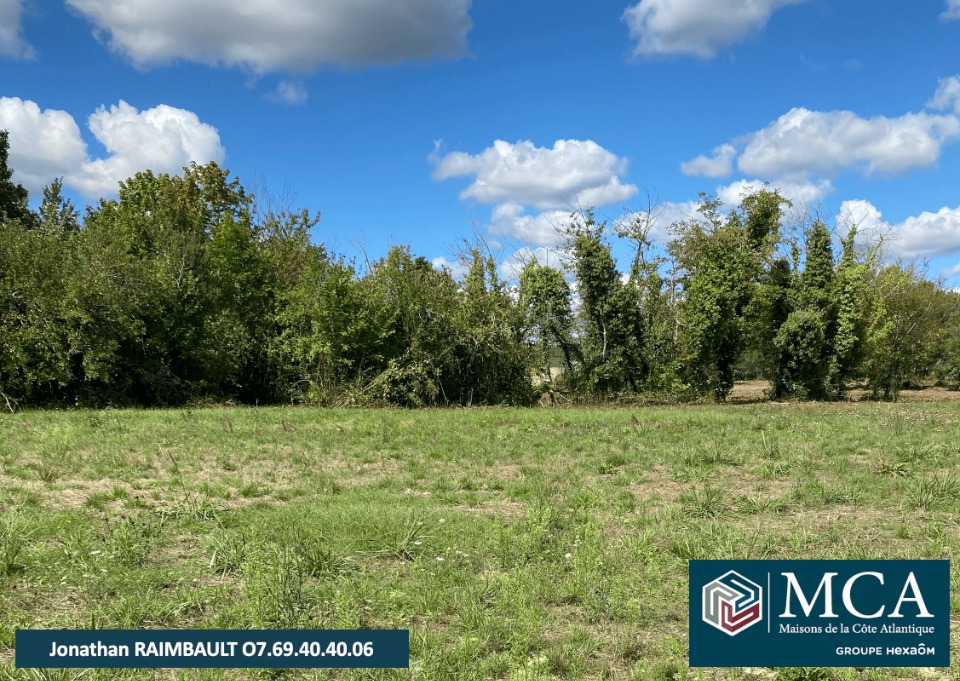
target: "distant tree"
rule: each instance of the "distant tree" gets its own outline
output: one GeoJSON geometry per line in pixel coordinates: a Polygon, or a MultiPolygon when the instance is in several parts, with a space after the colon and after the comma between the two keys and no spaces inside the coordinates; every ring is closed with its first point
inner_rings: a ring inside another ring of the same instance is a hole
{"type": "Polygon", "coordinates": [[[793,296],[795,274],[789,259],[782,257],[775,260],[769,269],[761,278],[756,289],[748,317],[750,321],[750,342],[755,353],[761,358],[763,374],[771,383],[771,398],[780,399],[792,393],[788,366],[790,359],[783,346],[783,339],[778,343],[778,333],[794,310],[795,304],[793,296]]]}
{"type": "Polygon", "coordinates": [[[634,215],[631,219],[617,224],[615,230],[618,237],[631,241],[633,253],[629,277],[626,286],[635,298],[639,313],[640,327],[643,331],[640,351],[646,375],[644,389],[677,393],[682,380],[681,371],[677,361],[677,324],[675,287],[662,275],[662,269],[669,262],[665,256],[655,254],[653,242],[650,235],[656,216],[652,205],[644,212],[634,215]]]}
{"type": "Polygon", "coordinates": [[[524,330],[537,350],[535,357],[536,372],[549,380],[552,360],[556,353],[562,357],[565,370],[569,375],[574,369],[576,347],[572,339],[573,321],[570,288],[561,271],[551,267],[541,265],[532,258],[521,272],[519,279],[519,306],[524,318],[524,330]]]}
{"type": "Polygon", "coordinates": [[[591,212],[587,211],[581,215],[575,216],[568,229],[568,248],[577,280],[580,299],[580,353],[582,360],[579,372],[574,378],[589,393],[601,395],[627,390],[638,391],[644,386],[648,373],[643,357],[644,333],[637,289],[626,285],[617,269],[610,246],[604,239],[605,223],[596,223],[591,212]]]}
{"type": "Polygon", "coordinates": [[[822,222],[817,219],[807,232],[804,270],[796,279],[793,294],[793,309],[777,330],[774,342],[777,372],[774,378],[774,397],[798,394],[814,399],[832,398],[831,376],[837,369],[836,349],[834,343],[837,316],[834,259],[830,232],[822,222]]]}
{"type": "Polygon", "coordinates": [[[65,237],[78,232],[80,228],[79,213],[70,200],[66,199],[62,196],[62,178],[54,180],[50,185],[43,188],[43,199],[37,216],[39,228],[47,233],[65,237]]]}
{"type": "Polygon", "coordinates": [[[6,406],[8,400],[27,406],[49,403],[63,403],[62,394],[73,380],[69,349],[69,332],[63,322],[63,276],[68,272],[69,258],[59,242],[33,230],[24,230],[20,221],[0,219],[0,411],[6,406]]]}
{"type": "Polygon", "coordinates": [[[380,327],[384,333],[383,348],[386,365],[370,384],[369,394],[378,400],[408,407],[456,403],[445,391],[444,371],[449,365],[456,341],[455,337],[458,287],[449,272],[436,270],[426,258],[412,255],[408,247],[394,247],[388,252],[387,256],[375,263],[365,278],[369,294],[375,302],[375,309],[385,313],[380,327]]]}
{"type": "Polygon", "coordinates": [[[20,184],[13,181],[14,170],[9,166],[9,134],[7,130],[0,130],[0,220],[17,221],[23,225],[29,227],[34,225],[35,219],[28,207],[28,191],[20,184]]]}
{"type": "Polygon", "coordinates": [[[720,201],[713,197],[701,195],[700,219],[678,223],[674,228],[677,238],[668,246],[683,272],[684,299],[680,315],[684,363],[688,384],[695,395],[713,394],[718,400],[725,400],[734,384],[734,369],[746,345],[749,316],[754,296],[780,237],[781,208],[789,203],[776,192],[762,190],[743,199],[739,213],[735,211],[725,218],[720,214],[720,201]]]}
{"type": "MultiPolygon", "coordinates": [[[[261,254],[261,239],[250,216],[250,199],[237,179],[230,180],[228,172],[212,164],[185,168],[182,177],[142,172],[120,184],[118,199],[102,201],[86,213],[83,241],[98,242],[123,261],[124,294],[134,309],[129,326],[135,336],[117,344],[116,357],[123,371],[112,372],[128,381],[127,398],[142,404],[171,404],[205,395],[251,399],[272,398],[267,387],[269,336],[273,328],[271,303],[272,289],[267,262],[261,254]]],[[[96,332],[97,325],[84,325],[88,332],[96,332]]]]}
{"type": "Polygon", "coordinates": [[[869,297],[872,302],[870,322],[866,342],[865,373],[872,393],[875,397],[887,400],[896,400],[902,388],[932,376],[940,359],[956,338],[959,295],[944,290],[938,283],[927,280],[914,265],[893,264],[870,273],[867,284],[869,297]]]}

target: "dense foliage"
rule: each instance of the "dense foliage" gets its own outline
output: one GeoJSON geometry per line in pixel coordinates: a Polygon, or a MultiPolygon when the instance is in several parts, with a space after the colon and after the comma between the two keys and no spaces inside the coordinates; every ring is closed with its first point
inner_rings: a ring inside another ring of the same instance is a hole
{"type": "Polygon", "coordinates": [[[246,403],[393,404],[407,406],[534,403],[541,393],[593,400],[651,393],[669,399],[727,398],[736,377],[767,378],[774,398],[838,399],[855,381],[864,381],[877,397],[895,398],[902,387],[932,378],[946,385],[960,383],[960,296],[925,278],[914,265],[883,264],[877,253],[858,249],[855,229],[837,240],[821,221],[805,227],[782,224],[787,201],[771,190],[746,196],[738,209],[724,216],[716,198],[702,196],[698,218],[673,225],[673,239],[664,253],[656,253],[648,238],[649,219],[609,228],[588,212],[573,215],[567,230],[566,272],[530,261],[513,287],[503,280],[493,257],[481,246],[464,249],[462,281],[399,245],[361,271],[310,238],[319,217],[307,211],[268,211],[234,178],[214,164],[186,167],[181,177],[142,172],[122,183],[117,197],[88,207],[82,219],[56,181],[44,190],[40,208],[31,212],[25,188],[13,182],[6,133],[0,133],[0,407],[59,405],[166,405],[208,400],[234,400],[246,403]],[[620,274],[610,239],[621,238],[633,251],[629,273],[620,274]]]}

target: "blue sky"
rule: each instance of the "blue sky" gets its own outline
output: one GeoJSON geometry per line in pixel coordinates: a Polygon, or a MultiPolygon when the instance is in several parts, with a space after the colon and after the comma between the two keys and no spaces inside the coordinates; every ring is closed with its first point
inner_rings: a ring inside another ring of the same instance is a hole
{"type": "Polygon", "coordinates": [[[78,204],[115,192],[116,182],[144,168],[173,173],[190,161],[222,163],[249,185],[264,181],[271,192],[323,213],[316,237],[349,255],[381,256],[391,243],[410,243],[416,253],[451,264],[458,239],[479,234],[499,248],[506,264],[534,254],[554,263],[558,239],[553,228],[576,206],[595,206],[599,215],[614,221],[646,207],[648,195],[658,206],[654,236],[663,243],[670,221],[690,215],[699,191],[713,192],[731,205],[747,187],[767,181],[795,201],[795,216],[817,214],[841,231],[852,220],[869,234],[884,234],[888,257],[929,259],[931,273],[960,286],[960,0],[869,2],[858,0],[395,0],[209,0],[201,4],[186,0],[0,0],[0,127],[11,131],[11,160],[17,179],[38,196],[41,186],[61,175],[78,204]]]}

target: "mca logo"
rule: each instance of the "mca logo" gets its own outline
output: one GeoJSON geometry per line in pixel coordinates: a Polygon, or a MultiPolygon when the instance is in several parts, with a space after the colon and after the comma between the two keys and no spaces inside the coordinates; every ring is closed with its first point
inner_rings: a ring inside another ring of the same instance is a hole
{"type": "Polygon", "coordinates": [[[703,620],[732,637],[762,620],[762,587],[751,581],[734,571],[730,571],[718,579],[703,587],[703,620]]]}

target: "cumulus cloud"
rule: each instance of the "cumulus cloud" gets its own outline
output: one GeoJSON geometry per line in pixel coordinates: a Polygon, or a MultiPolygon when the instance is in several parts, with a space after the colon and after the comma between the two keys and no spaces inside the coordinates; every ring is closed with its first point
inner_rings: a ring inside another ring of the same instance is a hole
{"type": "Polygon", "coordinates": [[[798,181],[813,176],[832,177],[844,171],[857,171],[868,175],[875,173],[897,174],[937,164],[944,148],[960,140],[960,77],[942,80],[936,93],[927,106],[934,109],[947,110],[946,114],[908,113],[898,117],[878,116],[866,119],[851,111],[813,111],[802,107],[792,109],[764,128],[741,137],[716,149],[713,157],[702,156],[682,164],[681,168],[685,173],[718,176],[736,163],[742,173],[763,178],[783,178],[798,181]]]}
{"type": "Polygon", "coordinates": [[[960,0],[946,0],[946,10],[940,15],[942,20],[955,20],[960,19],[960,0]]]}
{"type": "Polygon", "coordinates": [[[108,34],[110,47],[142,68],[182,60],[220,66],[246,66],[258,72],[279,71],[307,72],[325,64],[356,65],[377,65],[463,54],[467,35],[472,25],[469,15],[471,0],[393,0],[387,3],[370,0],[288,0],[280,6],[269,0],[207,0],[200,3],[190,0],[67,0],[68,4],[94,24],[97,34],[108,34]]]}
{"type": "Polygon", "coordinates": [[[87,147],[81,136],[79,128],[71,115],[66,112],[50,109],[42,111],[35,102],[22,100],[18,98],[2,97],[0,101],[0,129],[9,130],[10,155],[9,164],[14,170],[14,180],[22,184],[32,193],[37,192],[52,180],[80,168],[87,159],[87,147]]]}
{"type": "Polygon", "coordinates": [[[941,80],[937,91],[934,96],[927,105],[930,108],[943,111],[952,111],[960,116],[960,77],[955,76],[941,80]]]}
{"type": "Polygon", "coordinates": [[[21,22],[22,8],[22,0],[0,0],[0,57],[6,57],[14,59],[30,59],[35,56],[34,49],[23,39],[21,22]]]}
{"type": "Polygon", "coordinates": [[[794,176],[812,173],[829,176],[848,169],[859,169],[868,174],[877,172],[898,173],[932,165],[937,162],[943,147],[960,139],[960,119],[954,116],[931,115],[926,113],[908,114],[898,118],[877,117],[865,119],[850,111],[818,112],[796,107],[764,129],[752,134],[739,159],[738,166],[744,173],[763,176],[794,176]]]}
{"type": "Polygon", "coordinates": [[[461,199],[473,199],[486,204],[512,203],[533,206],[540,210],[568,210],[578,205],[599,206],[625,201],[636,194],[637,187],[622,182],[619,176],[626,173],[628,162],[591,141],[557,140],[552,149],[536,147],[532,142],[524,141],[512,144],[498,139],[493,146],[476,155],[460,152],[454,152],[441,157],[434,155],[434,179],[440,181],[456,177],[473,177],[473,181],[461,194],[461,199]]]}
{"type": "Polygon", "coordinates": [[[101,107],[88,118],[88,128],[110,154],[105,158],[91,159],[77,123],[68,112],[50,109],[43,110],[33,101],[4,97],[0,101],[0,127],[10,131],[10,164],[15,173],[15,179],[35,194],[57,177],[63,177],[65,184],[92,198],[116,193],[118,182],[146,169],[156,172],[176,173],[192,161],[202,164],[211,161],[222,163],[225,155],[216,129],[204,123],[192,112],[164,105],[141,111],[123,101],[109,108],[101,107]]]}
{"type": "Polygon", "coordinates": [[[637,187],[620,179],[627,172],[628,162],[592,141],[559,140],[550,148],[541,148],[526,140],[513,144],[499,140],[489,148],[476,155],[460,152],[453,152],[442,156],[436,151],[430,156],[434,167],[433,178],[438,181],[467,176],[473,180],[460,194],[462,200],[473,200],[494,206],[489,232],[512,237],[526,243],[541,246],[551,246],[562,240],[560,229],[569,223],[571,213],[578,209],[606,206],[629,200],[637,194],[637,187]],[[539,214],[529,214],[529,207],[539,214]]]}
{"type": "Polygon", "coordinates": [[[642,0],[637,4],[628,8],[623,16],[632,37],[636,42],[634,50],[635,55],[687,55],[710,59],[720,50],[729,46],[764,28],[774,12],[786,6],[800,3],[806,0],[671,0],[642,0]]]}
{"type": "Polygon", "coordinates": [[[701,155],[690,161],[684,162],[681,166],[681,170],[685,175],[702,176],[717,178],[727,177],[733,173],[733,162],[737,155],[737,148],[730,144],[724,144],[714,150],[712,156],[701,155]]]}
{"type": "Polygon", "coordinates": [[[881,211],[868,200],[845,201],[841,205],[837,221],[838,229],[846,233],[852,225],[858,226],[858,232],[882,236],[884,240],[884,251],[889,256],[911,259],[947,255],[960,252],[960,207],[954,208],[945,207],[935,212],[925,211],[916,216],[910,216],[900,223],[892,224],[884,220],[881,211]]]}
{"type": "Polygon", "coordinates": [[[548,211],[533,215],[526,213],[522,205],[514,203],[500,204],[494,208],[488,230],[492,234],[507,236],[526,243],[542,246],[552,246],[560,243],[563,239],[563,229],[570,224],[571,211],[548,211]]]}

